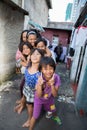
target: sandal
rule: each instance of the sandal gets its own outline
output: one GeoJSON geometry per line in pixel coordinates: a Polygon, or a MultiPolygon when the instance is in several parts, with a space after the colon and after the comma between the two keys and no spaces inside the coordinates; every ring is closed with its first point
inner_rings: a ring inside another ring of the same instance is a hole
{"type": "Polygon", "coordinates": [[[58,123],[60,126],[62,123],[59,117],[52,117],[52,119],[58,123]]]}

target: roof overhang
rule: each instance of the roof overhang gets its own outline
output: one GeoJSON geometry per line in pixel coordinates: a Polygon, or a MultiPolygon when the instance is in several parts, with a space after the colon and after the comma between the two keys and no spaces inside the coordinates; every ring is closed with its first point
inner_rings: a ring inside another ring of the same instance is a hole
{"type": "Polygon", "coordinates": [[[47,4],[50,10],[51,8],[52,10],[52,0],[46,0],[47,4]]]}
{"type": "Polygon", "coordinates": [[[76,22],[74,26],[76,28],[82,24],[82,23],[85,19],[86,17],[87,19],[87,2],[86,2],[84,7],[76,22]]]}
{"type": "Polygon", "coordinates": [[[0,0],[5,3],[11,7],[12,7],[13,10],[17,10],[25,15],[29,15],[29,13],[25,10],[13,2],[14,1],[8,0],[0,0]]]}
{"type": "Polygon", "coordinates": [[[72,30],[71,29],[61,28],[54,28],[48,27],[43,27],[45,31],[45,29],[54,30],[59,30],[63,31],[72,32],[72,30]]]}
{"type": "Polygon", "coordinates": [[[71,32],[73,25],[73,23],[71,22],[48,22],[47,28],[55,29],[66,30],[70,30],[71,32]]]}

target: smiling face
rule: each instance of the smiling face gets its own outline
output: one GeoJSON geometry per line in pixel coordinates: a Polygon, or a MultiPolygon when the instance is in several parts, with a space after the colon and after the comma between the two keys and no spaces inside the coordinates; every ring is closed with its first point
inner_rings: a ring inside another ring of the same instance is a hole
{"type": "Polygon", "coordinates": [[[27,38],[26,39],[27,32],[23,32],[22,37],[23,42],[26,42],[27,38]]]}
{"type": "Polygon", "coordinates": [[[48,65],[43,65],[41,71],[45,79],[47,80],[51,79],[54,73],[54,68],[52,66],[48,65]]]}
{"type": "Polygon", "coordinates": [[[31,58],[31,62],[34,63],[39,63],[41,58],[41,54],[37,51],[39,50],[36,50],[32,53],[31,58]]]}
{"type": "Polygon", "coordinates": [[[37,48],[44,50],[46,50],[46,47],[43,41],[42,41],[37,44],[37,48]]]}
{"type": "Polygon", "coordinates": [[[34,34],[29,34],[28,39],[27,39],[30,44],[31,42],[31,44],[34,48],[35,41],[37,40],[37,36],[34,34]]]}
{"type": "Polygon", "coordinates": [[[30,49],[27,45],[23,45],[23,54],[25,55],[29,55],[31,50],[30,49]]]}

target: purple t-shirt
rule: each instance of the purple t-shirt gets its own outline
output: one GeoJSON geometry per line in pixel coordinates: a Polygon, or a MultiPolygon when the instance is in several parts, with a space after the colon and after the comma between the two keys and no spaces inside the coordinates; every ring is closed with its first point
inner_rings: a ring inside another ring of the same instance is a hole
{"type": "MultiPolygon", "coordinates": [[[[35,100],[36,100],[42,103],[43,102],[47,100],[50,100],[48,99],[53,97],[54,98],[51,92],[51,87],[49,86],[45,83],[44,82],[45,88],[44,87],[43,92],[42,97],[39,98],[35,92],[35,100]]],[[[57,89],[61,84],[60,78],[58,74],[54,74],[54,85],[57,89]]]]}

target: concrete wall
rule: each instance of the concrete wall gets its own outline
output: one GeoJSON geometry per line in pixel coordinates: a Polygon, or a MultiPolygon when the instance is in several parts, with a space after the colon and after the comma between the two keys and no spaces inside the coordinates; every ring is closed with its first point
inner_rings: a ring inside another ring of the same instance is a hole
{"type": "Polygon", "coordinates": [[[15,63],[15,54],[17,50],[19,42],[20,36],[21,31],[23,30],[23,26],[24,16],[23,14],[15,10],[14,10],[6,4],[2,2],[0,2],[0,83],[6,79],[8,78],[8,76],[12,74],[13,71],[14,73],[15,63]]]}
{"type": "Polygon", "coordinates": [[[22,7],[22,0],[10,0],[12,1],[21,7],[22,7]]]}
{"type": "Polygon", "coordinates": [[[47,26],[48,18],[48,10],[49,12],[48,7],[46,1],[47,0],[26,0],[26,2],[24,4],[25,11],[26,9],[29,13],[29,15],[30,19],[42,26],[46,26],[45,27],[47,26]]]}
{"type": "MultiPolygon", "coordinates": [[[[11,74],[15,71],[15,56],[18,46],[20,39],[20,35],[22,31],[24,28],[24,14],[21,12],[16,9],[18,8],[13,8],[4,2],[0,1],[0,83],[4,82],[3,81],[8,79],[11,74]]],[[[32,20],[37,23],[41,25],[42,26],[46,26],[48,21],[48,10],[49,12],[48,6],[46,0],[22,0],[23,4],[24,2],[24,9],[28,11],[29,12],[29,16],[28,16],[30,20],[32,20]]],[[[21,0],[16,0],[16,5],[19,1],[20,3],[18,3],[21,7],[21,1],[21,0]]],[[[15,0],[11,0],[14,1],[15,3],[15,0]]]]}

